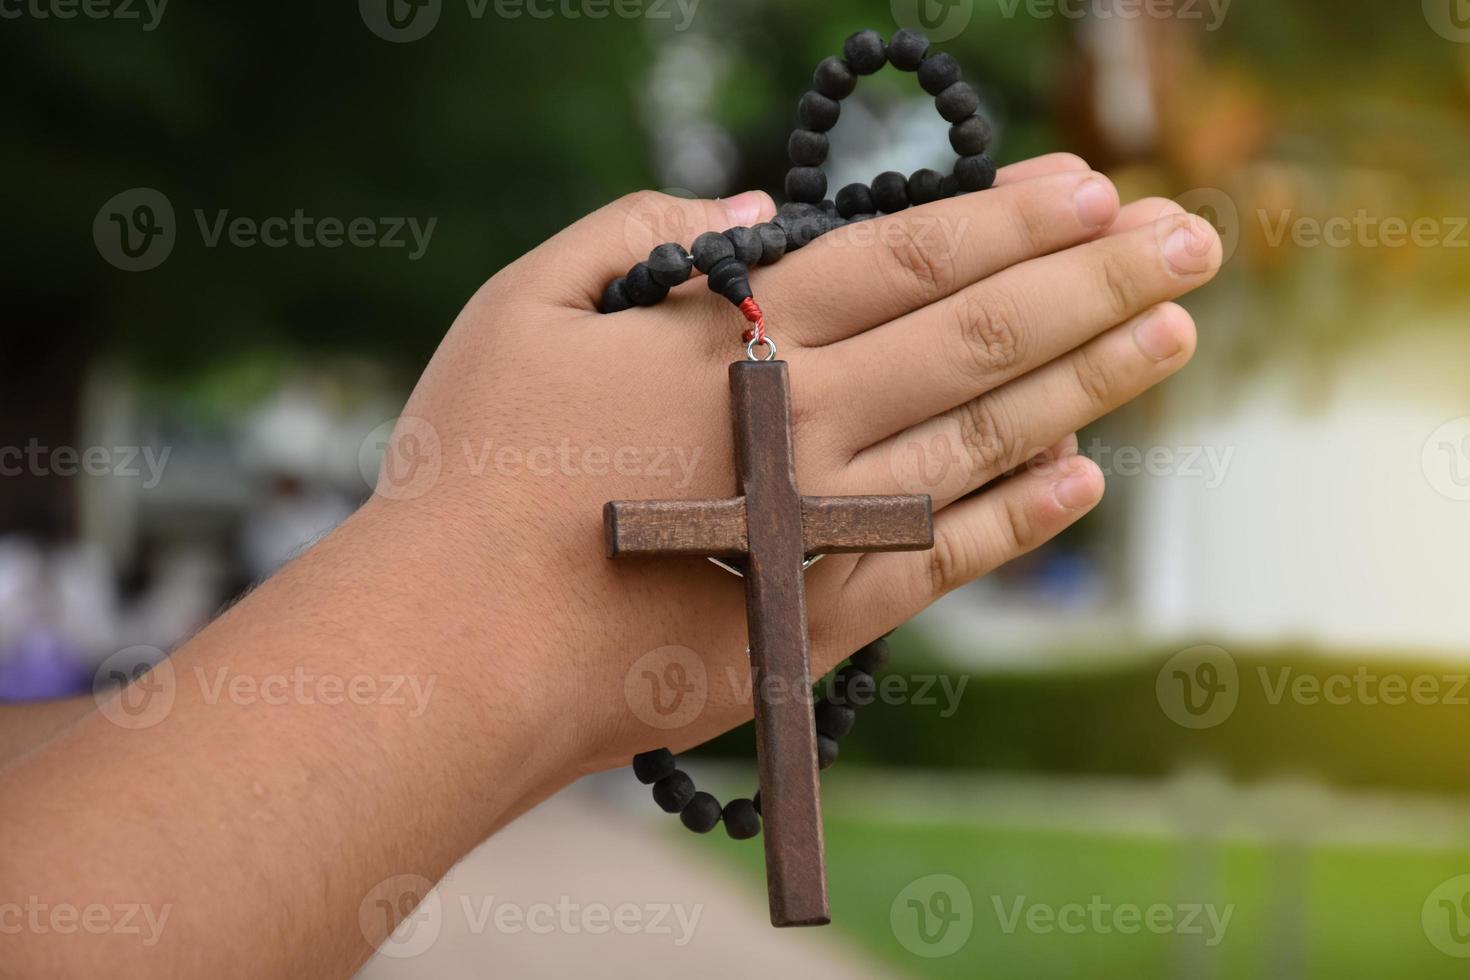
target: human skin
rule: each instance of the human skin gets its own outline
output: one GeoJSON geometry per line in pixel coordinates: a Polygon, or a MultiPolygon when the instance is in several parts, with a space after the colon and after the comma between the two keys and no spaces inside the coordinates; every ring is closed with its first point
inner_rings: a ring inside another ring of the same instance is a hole
{"type": "MultiPolygon", "coordinates": [[[[704,203],[639,193],[595,212],[493,276],[458,316],[402,412],[375,496],[343,524],[184,645],[149,679],[172,699],[149,724],[127,727],[111,700],[54,736],[15,741],[0,769],[0,976],[80,975],[349,976],[403,911],[404,881],[430,883],[508,821],[583,774],[627,763],[640,750],[690,747],[751,718],[740,582],[702,560],[607,561],[601,509],[607,499],[725,498],[735,490],[727,365],[744,354],[739,315],[696,278],[657,306],[602,316],[594,308],[603,286],[658,243],[771,218],[775,208],[763,193],[704,203]],[[152,944],[119,930],[65,932],[4,911],[46,907],[143,904],[168,917],[152,944]],[[695,709],[673,726],[639,700],[648,657],[678,657],[704,671],[695,709]],[[408,677],[428,696],[420,702],[373,696],[329,704],[321,684],[408,677]],[[694,464],[662,472],[656,449],[694,464]]],[[[1163,200],[1120,206],[1111,183],[1065,154],[1007,167],[996,188],[839,230],[751,276],[790,374],[798,482],[807,495],[931,493],[937,538],[933,551],[828,557],[806,575],[814,675],[950,591],[1049,539],[1092,509],[1104,492],[1098,467],[1077,454],[1074,431],[1178,371],[1195,350],[1194,322],[1173,300],[1213,278],[1222,257],[1214,229],[1163,200]]]]}

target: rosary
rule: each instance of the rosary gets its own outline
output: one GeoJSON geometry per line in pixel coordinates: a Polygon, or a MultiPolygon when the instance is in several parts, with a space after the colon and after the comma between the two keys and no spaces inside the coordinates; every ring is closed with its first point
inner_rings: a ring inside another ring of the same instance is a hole
{"type": "Polygon", "coordinates": [[[960,79],[960,66],[948,53],[931,54],[924,35],[905,28],[887,43],[872,29],[854,33],[844,43],[843,56],[822,60],[798,108],[800,126],[790,137],[785,203],[770,223],[701,234],[688,250],[674,242],[660,245],[604,291],[600,310],[606,314],[657,303],[697,269],[706,275],[708,287],[734,304],[749,324],[743,335],[747,358],[730,364],[738,480],[737,497],[704,501],[613,501],[603,508],[607,550],[610,558],[703,556],[744,579],[755,708],[759,792],[724,805],[695,786],[667,748],[642,753],[632,760],[636,779],[651,786],[654,801],[695,833],[706,833],[723,821],[730,838],[751,839],[766,825],[765,851],[771,920],[774,926],[822,925],[830,922],[817,773],[837,760],[838,740],[852,729],[856,708],[874,700],[875,679],[889,656],[884,638],[865,645],[837,674],[829,696],[813,704],[805,694],[811,690],[803,572],[824,554],[931,549],[933,545],[932,503],[928,496],[811,497],[799,495],[795,479],[788,375],[749,284],[749,268],[770,263],[837,227],[992,186],[997,168],[986,152],[992,134],[973,88],[960,79]],[[886,64],[912,72],[950,126],[949,140],[959,157],[949,177],[925,168],[910,175],[882,172],[868,185],[851,183],[827,201],[824,163],[842,99],[854,92],[858,76],[874,74],[886,64]]]}

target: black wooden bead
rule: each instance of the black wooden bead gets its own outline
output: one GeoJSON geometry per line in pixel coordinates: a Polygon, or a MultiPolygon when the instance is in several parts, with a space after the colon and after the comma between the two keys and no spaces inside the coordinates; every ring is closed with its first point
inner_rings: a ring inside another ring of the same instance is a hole
{"type": "Polygon", "coordinates": [[[959,192],[959,186],[957,178],[952,174],[944,176],[941,182],[941,199],[947,199],[956,196],[959,192]]]}
{"type": "Polygon", "coordinates": [[[847,218],[849,224],[872,220],[880,216],[876,213],[864,213],[852,215],[847,218]]]}
{"type": "Polygon", "coordinates": [[[872,675],[878,673],[889,661],[890,652],[886,639],[879,638],[866,645],[855,653],[850,659],[850,663],[862,671],[872,675]]]}
{"type": "Polygon", "coordinates": [[[814,709],[816,730],[819,734],[835,739],[839,739],[849,733],[854,725],[856,714],[852,707],[823,699],[816,704],[814,709]]]}
{"type": "Polygon", "coordinates": [[[761,820],[752,800],[746,799],[735,799],[725,806],[722,815],[727,833],[732,839],[741,840],[753,838],[761,832],[761,820]]]}
{"type": "Polygon", "coordinates": [[[918,69],[918,80],[922,88],[930,95],[936,96],[960,80],[962,72],[959,63],[952,55],[943,52],[924,59],[918,69]]]}
{"type": "Polygon", "coordinates": [[[907,192],[910,202],[915,205],[919,205],[932,202],[940,199],[941,193],[940,186],[943,178],[941,174],[931,169],[921,169],[916,171],[909,177],[907,185],[907,192]]]}
{"type": "Polygon", "coordinates": [[[952,123],[959,123],[975,114],[979,107],[979,98],[974,88],[964,81],[958,81],[941,92],[935,99],[935,105],[942,117],[952,123]]]}
{"type": "Polygon", "coordinates": [[[734,244],[722,233],[710,231],[702,234],[695,239],[691,251],[695,266],[702,272],[707,274],[717,263],[734,256],[734,244]]]}
{"type": "Polygon", "coordinates": [[[661,748],[637,755],[633,759],[633,769],[636,777],[642,784],[652,784],[672,774],[676,768],[675,756],[666,748],[661,748]]]}
{"type": "Polygon", "coordinates": [[[876,208],[871,191],[867,185],[860,183],[852,183],[839,190],[835,199],[835,204],[838,214],[848,218],[858,214],[872,213],[876,208]]]}
{"type": "Polygon", "coordinates": [[[619,312],[630,308],[635,305],[626,293],[626,277],[619,277],[608,284],[603,293],[599,306],[602,313],[607,314],[619,312]]]}
{"type": "Polygon", "coordinates": [[[952,146],[956,153],[962,156],[976,155],[985,152],[989,147],[993,133],[990,122],[982,115],[973,115],[954,124],[950,129],[949,138],[952,146]]]}
{"type": "Polygon", "coordinates": [[[857,77],[851,66],[845,61],[835,56],[829,56],[818,65],[814,73],[813,82],[813,89],[823,95],[836,100],[841,100],[852,94],[857,84],[857,77]]]}
{"type": "Polygon", "coordinates": [[[967,192],[985,190],[994,185],[997,172],[996,164],[987,154],[961,157],[956,163],[954,173],[960,189],[967,192]]]}
{"type": "Polygon", "coordinates": [[[755,230],[761,242],[762,250],[760,260],[761,264],[770,264],[779,260],[785,253],[787,246],[787,239],[785,231],[779,225],[772,223],[763,223],[756,226],[755,230]]]}
{"type": "Polygon", "coordinates": [[[665,812],[674,813],[681,812],[696,794],[695,785],[690,777],[681,770],[677,770],[655,783],[652,791],[654,800],[665,812]]]}
{"type": "Polygon", "coordinates": [[[760,260],[763,249],[759,236],[753,228],[741,226],[729,229],[723,233],[731,242],[735,249],[734,257],[748,268],[757,264],[760,260]]]}
{"type": "Polygon", "coordinates": [[[786,175],[785,186],[786,195],[789,200],[808,203],[818,203],[824,198],[826,190],[826,176],[818,166],[792,167],[786,175]]]}
{"type": "Polygon", "coordinates": [[[809,91],[802,96],[798,106],[798,116],[802,126],[810,131],[826,132],[835,126],[840,116],[840,103],[833,99],[818,92],[809,91]]]}
{"type": "Polygon", "coordinates": [[[828,230],[830,223],[826,214],[820,207],[814,204],[801,202],[789,202],[779,207],[777,215],[773,222],[783,229],[787,238],[787,250],[792,251],[803,247],[828,230]]]}
{"type": "Polygon", "coordinates": [[[929,42],[926,36],[917,30],[905,28],[895,33],[888,44],[887,52],[888,60],[894,67],[904,71],[917,71],[929,50],[929,42]]]}
{"type": "Polygon", "coordinates": [[[802,129],[795,129],[788,140],[788,154],[792,163],[801,166],[819,166],[826,160],[829,150],[829,139],[825,133],[802,129]]]}
{"type": "Polygon", "coordinates": [[[686,281],[692,273],[693,260],[681,246],[673,243],[666,243],[655,248],[650,254],[647,264],[655,281],[666,287],[674,287],[686,281]]]}
{"type": "Polygon", "coordinates": [[[670,289],[656,281],[647,263],[640,262],[632,268],[626,276],[625,291],[628,297],[636,304],[642,306],[650,306],[664,300],[670,289]]]}
{"type": "Polygon", "coordinates": [[[878,210],[891,214],[905,209],[909,203],[907,192],[907,179],[900,173],[889,171],[878,175],[872,182],[872,196],[878,210]]]}
{"type": "Polygon", "coordinates": [[[708,274],[708,285],[710,290],[723,296],[733,304],[737,305],[753,296],[749,281],[748,267],[733,256],[718,263],[708,274]]]}
{"type": "Polygon", "coordinates": [[[719,823],[721,815],[721,808],[717,800],[709,793],[700,791],[695,793],[680,813],[680,819],[687,828],[697,833],[707,833],[719,823]]]}
{"type": "Polygon", "coordinates": [[[876,683],[872,675],[855,666],[850,665],[841,669],[834,679],[830,700],[851,707],[862,707],[872,703],[876,692],[876,683]]]}
{"type": "Polygon", "coordinates": [[[887,61],[887,48],[881,36],[875,31],[870,29],[857,32],[849,36],[844,43],[844,59],[858,75],[870,75],[880,70],[887,61]]]}
{"type": "Polygon", "coordinates": [[[830,768],[837,759],[839,751],[838,743],[835,739],[819,734],[817,738],[818,764],[819,769],[824,770],[830,768]]]}
{"type": "Polygon", "coordinates": [[[837,212],[835,202],[830,199],[824,199],[816,204],[829,218],[837,217],[837,212]]]}
{"type": "Polygon", "coordinates": [[[757,814],[761,814],[761,795],[759,790],[752,796],[752,803],[757,814]]]}

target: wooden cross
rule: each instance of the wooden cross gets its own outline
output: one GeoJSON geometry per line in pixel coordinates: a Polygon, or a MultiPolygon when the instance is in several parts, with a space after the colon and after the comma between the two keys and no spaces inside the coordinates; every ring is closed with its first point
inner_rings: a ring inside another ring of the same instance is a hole
{"type": "Polygon", "coordinates": [[[699,556],[735,559],[743,562],[755,711],[758,760],[771,918],[774,926],[821,925],[830,922],[824,862],[803,576],[805,558],[821,554],[929,549],[933,544],[932,506],[928,496],[802,497],[796,487],[786,362],[746,360],[730,365],[739,495],[730,499],[697,501],[609,502],[604,510],[608,557],[699,556]]]}

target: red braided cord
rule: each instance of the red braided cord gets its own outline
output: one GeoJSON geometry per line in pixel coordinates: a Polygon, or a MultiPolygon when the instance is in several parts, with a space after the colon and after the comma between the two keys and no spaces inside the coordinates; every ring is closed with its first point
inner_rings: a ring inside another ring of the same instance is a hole
{"type": "Polygon", "coordinates": [[[742,334],[742,340],[749,344],[753,339],[757,344],[764,344],[766,339],[764,315],[760,307],[753,298],[746,298],[739,305],[739,310],[753,326],[742,334]]]}

